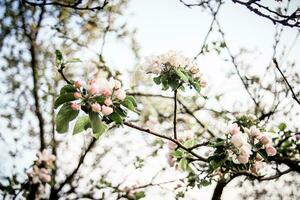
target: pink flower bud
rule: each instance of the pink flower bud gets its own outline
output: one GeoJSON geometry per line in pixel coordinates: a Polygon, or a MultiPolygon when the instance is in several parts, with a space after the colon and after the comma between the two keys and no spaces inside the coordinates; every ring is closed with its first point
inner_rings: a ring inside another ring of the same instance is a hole
{"type": "Polygon", "coordinates": [[[207,85],[207,81],[203,80],[200,82],[201,87],[206,87],[207,85]]]}
{"type": "Polygon", "coordinates": [[[102,90],[101,93],[103,96],[107,97],[112,95],[112,91],[108,88],[106,88],[102,90]]]}
{"type": "Polygon", "coordinates": [[[266,135],[262,135],[259,140],[262,144],[266,145],[270,143],[271,143],[271,139],[267,136],[266,135]]]}
{"type": "Polygon", "coordinates": [[[48,174],[41,174],[40,177],[41,181],[45,183],[47,183],[51,181],[51,176],[48,174]]]}
{"type": "Polygon", "coordinates": [[[231,143],[236,147],[238,148],[242,146],[244,142],[243,139],[240,134],[237,134],[233,135],[231,139],[231,143]]]}
{"type": "Polygon", "coordinates": [[[300,138],[300,133],[297,133],[295,137],[297,141],[298,140],[299,142],[300,138]]]}
{"type": "Polygon", "coordinates": [[[177,145],[177,144],[171,141],[168,141],[168,146],[169,150],[173,151],[174,150],[176,149],[177,145]]]}
{"type": "Polygon", "coordinates": [[[113,108],[103,105],[102,106],[102,111],[103,115],[108,116],[106,115],[110,115],[113,111],[113,108]]]}
{"type": "Polygon", "coordinates": [[[48,169],[44,168],[42,168],[41,167],[40,172],[45,174],[49,174],[49,173],[48,169]]]}
{"type": "Polygon", "coordinates": [[[175,165],[175,161],[171,154],[169,153],[166,154],[167,163],[168,163],[170,167],[173,167],[175,165]]]}
{"type": "Polygon", "coordinates": [[[236,123],[234,124],[232,124],[229,129],[229,133],[232,135],[235,135],[239,133],[240,131],[240,129],[236,123]]]}
{"type": "Polygon", "coordinates": [[[197,66],[192,66],[190,70],[190,71],[192,74],[196,74],[199,73],[200,70],[199,69],[197,66]]]}
{"type": "Polygon", "coordinates": [[[118,90],[119,89],[121,88],[121,82],[119,80],[115,80],[114,83],[114,89],[118,90]]]}
{"type": "Polygon", "coordinates": [[[75,98],[78,99],[81,97],[81,93],[77,92],[75,92],[74,95],[75,98]]]}
{"type": "Polygon", "coordinates": [[[76,88],[80,88],[82,86],[82,82],[80,80],[76,80],[74,83],[74,85],[76,88]]]}
{"type": "Polygon", "coordinates": [[[98,92],[98,87],[95,83],[91,83],[93,84],[90,84],[88,88],[88,92],[90,95],[94,95],[98,93],[99,91],[98,92]]]}
{"type": "Polygon", "coordinates": [[[126,92],[124,90],[118,89],[120,90],[116,90],[115,93],[116,97],[120,100],[123,101],[126,97],[126,92]]]}
{"type": "Polygon", "coordinates": [[[105,105],[108,106],[112,105],[113,103],[111,99],[112,98],[106,98],[104,102],[105,105]]]}
{"type": "Polygon", "coordinates": [[[256,126],[251,126],[250,129],[250,135],[255,138],[261,138],[260,135],[261,137],[261,132],[259,130],[256,126]]]}
{"type": "Polygon", "coordinates": [[[247,155],[241,154],[237,157],[237,158],[239,162],[239,163],[244,164],[248,163],[249,159],[249,155],[245,154],[247,155]]]}
{"type": "Polygon", "coordinates": [[[266,148],[266,151],[269,157],[270,156],[275,156],[277,154],[277,150],[270,144],[267,144],[265,150],[266,148]]]}
{"type": "Polygon", "coordinates": [[[92,111],[95,112],[100,112],[101,110],[101,106],[97,103],[95,103],[91,105],[92,111]]]}
{"type": "Polygon", "coordinates": [[[251,169],[252,173],[258,174],[261,168],[262,170],[263,167],[263,163],[259,161],[257,161],[252,165],[251,169]]]}
{"type": "Polygon", "coordinates": [[[71,106],[70,104],[71,109],[76,110],[77,111],[81,109],[81,106],[79,104],[75,103],[71,103],[71,106]]]}

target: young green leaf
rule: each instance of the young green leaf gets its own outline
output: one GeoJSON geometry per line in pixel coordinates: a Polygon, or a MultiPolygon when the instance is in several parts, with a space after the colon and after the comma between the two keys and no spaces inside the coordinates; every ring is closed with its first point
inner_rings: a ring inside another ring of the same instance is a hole
{"type": "Polygon", "coordinates": [[[137,106],[137,104],[135,98],[132,96],[126,96],[126,98],[124,98],[132,102],[132,103],[136,108],[137,106]]]}
{"type": "Polygon", "coordinates": [[[117,124],[121,124],[119,125],[123,124],[123,119],[118,113],[114,112],[112,113],[108,116],[108,117],[117,124]]]}
{"type": "Polygon", "coordinates": [[[77,98],[75,98],[73,93],[65,93],[59,96],[58,97],[55,101],[54,106],[55,109],[59,107],[61,105],[67,102],[69,102],[74,100],[77,98]]]}
{"type": "Polygon", "coordinates": [[[91,125],[90,121],[89,116],[82,116],[78,118],[74,127],[73,131],[73,135],[74,135],[83,131],[86,130],[91,127],[91,125]]]}
{"type": "Polygon", "coordinates": [[[93,134],[96,139],[100,139],[99,138],[103,133],[107,131],[108,127],[105,123],[101,121],[99,114],[94,112],[90,112],[89,114],[90,122],[91,120],[91,125],[93,132],[93,134]]]}
{"type": "Polygon", "coordinates": [[[188,81],[188,76],[185,75],[183,71],[182,72],[180,68],[176,68],[175,70],[176,74],[180,77],[181,80],[185,82],[188,81]]]}
{"type": "Polygon", "coordinates": [[[81,58],[71,58],[66,61],[68,63],[81,62],[83,62],[79,59],[81,58]]]}
{"type": "Polygon", "coordinates": [[[65,103],[61,108],[56,117],[56,129],[58,133],[64,133],[68,131],[69,126],[69,122],[75,119],[77,116],[79,112],[79,111],[71,109],[70,105],[69,103],[65,103]]]}
{"type": "Polygon", "coordinates": [[[60,92],[60,96],[61,95],[65,93],[73,93],[77,91],[75,87],[73,85],[69,84],[65,85],[65,86],[61,88],[60,92]]]}
{"type": "Polygon", "coordinates": [[[62,53],[58,50],[55,51],[56,59],[57,64],[60,64],[63,58],[62,53]]]}
{"type": "Polygon", "coordinates": [[[133,102],[127,98],[126,97],[123,101],[122,103],[121,101],[121,104],[130,110],[136,112],[136,109],[133,102]]]}

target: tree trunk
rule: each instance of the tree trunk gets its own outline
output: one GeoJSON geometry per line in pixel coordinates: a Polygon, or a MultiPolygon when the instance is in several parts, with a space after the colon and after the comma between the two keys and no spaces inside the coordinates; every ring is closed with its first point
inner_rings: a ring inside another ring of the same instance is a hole
{"type": "Polygon", "coordinates": [[[212,198],[212,200],[221,200],[222,193],[225,186],[226,186],[226,182],[225,179],[221,179],[217,184],[214,191],[212,198]]]}

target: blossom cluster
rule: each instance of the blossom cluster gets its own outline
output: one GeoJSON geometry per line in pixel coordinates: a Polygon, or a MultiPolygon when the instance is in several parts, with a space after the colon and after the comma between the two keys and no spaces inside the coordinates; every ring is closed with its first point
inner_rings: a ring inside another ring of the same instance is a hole
{"type": "Polygon", "coordinates": [[[185,56],[180,52],[174,51],[169,51],[165,53],[158,56],[146,57],[145,60],[144,67],[145,65],[147,73],[152,73],[158,75],[164,73],[166,73],[173,69],[180,68],[181,68],[187,71],[196,80],[200,81],[200,83],[201,87],[205,87],[208,83],[204,80],[202,80],[202,73],[201,73],[199,68],[195,62],[189,58],[185,56]]]}
{"type": "MultiPolygon", "coordinates": [[[[122,89],[121,88],[121,82],[112,78],[108,80],[104,78],[100,78],[96,80],[95,79],[88,81],[87,88],[83,88],[83,84],[81,80],[78,80],[74,82],[74,86],[79,90],[74,93],[74,97],[77,99],[89,99],[94,97],[101,96],[105,98],[103,104],[101,105],[97,102],[93,102],[90,106],[93,112],[100,113],[104,115],[105,116],[110,115],[113,111],[112,105],[114,100],[118,100],[123,101],[126,97],[126,92],[122,89]],[[85,91],[87,91],[86,95],[85,91]]],[[[76,103],[74,102],[70,105],[73,110],[79,110],[82,108],[81,107],[80,103],[76,103]]]]}
{"type": "Polygon", "coordinates": [[[56,156],[52,154],[45,149],[41,152],[38,152],[36,156],[37,156],[37,159],[30,172],[27,174],[30,180],[33,184],[38,184],[40,185],[48,183],[51,181],[51,170],[53,166],[53,162],[56,160],[56,156]]]}
{"type": "MultiPolygon", "coordinates": [[[[277,150],[273,147],[272,140],[269,136],[269,133],[261,131],[257,125],[251,125],[249,128],[241,126],[236,123],[230,124],[230,126],[228,131],[231,145],[232,144],[233,148],[231,148],[229,154],[232,158],[235,163],[246,164],[250,162],[251,155],[255,154],[255,158],[251,162],[252,166],[251,171],[258,174],[259,169],[261,169],[263,165],[262,160],[263,160],[259,153],[256,152],[260,149],[264,149],[268,157],[269,156],[274,156],[277,154],[277,150]]],[[[255,116],[251,116],[252,120],[256,120],[255,116]]]]}
{"type": "MultiPolygon", "coordinates": [[[[175,166],[176,160],[176,159],[173,155],[173,153],[176,149],[177,148],[177,144],[171,141],[168,141],[167,145],[168,149],[168,151],[166,155],[167,162],[171,168],[172,167],[175,166]]],[[[178,142],[182,143],[186,141],[191,140],[194,138],[194,133],[191,131],[186,130],[188,131],[183,131],[179,136],[177,140],[178,140],[178,142]]]]}

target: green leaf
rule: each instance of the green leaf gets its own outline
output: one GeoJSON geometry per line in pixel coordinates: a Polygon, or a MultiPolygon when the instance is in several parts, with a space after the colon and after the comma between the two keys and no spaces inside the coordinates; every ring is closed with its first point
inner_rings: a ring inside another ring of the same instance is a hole
{"type": "Polygon", "coordinates": [[[287,125],[284,123],[280,123],[280,125],[278,127],[280,131],[284,131],[286,129],[287,125]]]}
{"type": "Polygon", "coordinates": [[[136,112],[136,109],[132,101],[126,98],[122,101],[124,102],[121,102],[121,104],[130,110],[136,112]]]}
{"type": "Polygon", "coordinates": [[[108,116],[111,120],[112,120],[117,124],[123,124],[123,119],[118,113],[114,112],[112,113],[108,116]]]}
{"type": "Polygon", "coordinates": [[[73,93],[77,91],[77,90],[73,85],[69,84],[65,85],[65,86],[61,88],[60,92],[60,96],[61,95],[65,93],[73,93]]]}
{"type": "Polygon", "coordinates": [[[184,154],[180,149],[177,150],[172,152],[172,156],[175,158],[182,158],[184,154]]]}
{"type": "Polygon", "coordinates": [[[58,50],[55,51],[56,59],[57,64],[60,64],[63,58],[62,53],[58,50]]]}
{"type": "Polygon", "coordinates": [[[77,116],[79,112],[79,111],[71,109],[70,105],[69,103],[65,103],[61,108],[58,113],[56,117],[56,129],[58,133],[64,133],[68,131],[69,126],[69,122],[75,119],[77,116]]]}
{"type": "Polygon", "coordinates": [[[203,179],[200,181],[201,186],[204,186],[205,187],[210,185],[212,183],[210,181],[203,179]]]}
{"type": "Polygon", "coordinates": [[[59,96],[58,97],[55,101],[54,106],[55,109],[59,107],[61,105],[67,102],[69,102],[74,100],[77,98],[75,98],[73,93],[65,93],[59,96]]]}
{"type": "Polygon", "coordinates": [[[132,102],[132,103],[136,108],[137,106],[137,104],[135,98],[132,96],[126,96],[126,98],[124,98],[132,102]]]}
{"type": "Polygon", "coordinates": [[[99,114],[94,112],[90,112],[89,115],[89,117],[91,122],[91,126],[93,130],[93,134],[96,139],[100,139],[99,138],[103,133],[107,131],[108,127],[106,124],[101,121],[99,114]]]}
{"type": "Polygon", "coordinates": [[[186,76],[184,72],[182,72],[180,68],[175,68],[175,71],[176,73],[180,78],[182,80],[185,82],[189,80],[188,77],[189,76],[186,76]]]}
{"type": "Polygon", "coordinates": [[[104,104],[104,102],[106,98],[103,96],[97,96],[92,99],[94,100],[98,103],[100,104],[104,104]]]}
{"type": "Polygon", "coordinates": [[[74,135],[83,131],[86,130],[91,127],[91,125],[90,121],[89,116],[82,116],[78,118],[74,127],[73,131],[73,135],[74,135]]]}
{"type": "Polygon", "coordinates": [[[161,82],[161,77],[159,75],[158,77],[154,77],[153,80],[158,86],[161,82]]]}
{"type": "Polygon", "coordinates": [[[124,110],[118,105],[114,108],[114,111],[118,113],[122,118],[123,116],[123,118],[127,116],[127,112],[124,110]]]}
{"type": "Polygon", "coordinates": [[[182,158],[179,163],[180,168],[184,171],[186,170],[188,166],[188,162],[186,158],[182,158]]]}
{"type": "Polygon", "coordinates": [[[135,200],[138,200],[145,197],[145,192],[143,191],[138,191],[140,192],[136,192],[135,195],[135,200]]]}

